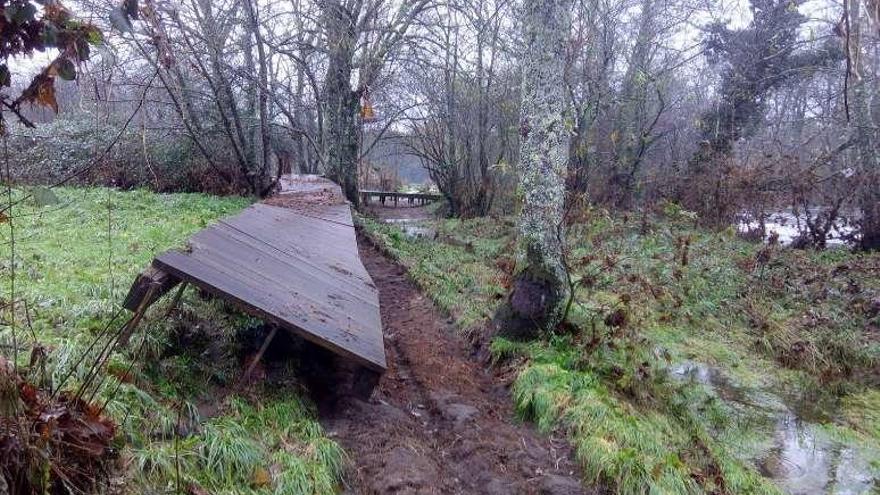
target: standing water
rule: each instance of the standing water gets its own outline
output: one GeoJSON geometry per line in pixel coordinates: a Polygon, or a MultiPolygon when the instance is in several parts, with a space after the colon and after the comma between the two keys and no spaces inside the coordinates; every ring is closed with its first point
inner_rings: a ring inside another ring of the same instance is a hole
{"type": "Polygon", "coordinates": [[[749,456],[748,460],[766,477],[771,479],[783,491],[791,495],[832,494],[843,495],[858,495],[872,493],[880,484],[877,462],[880,458],[880,450],[861,446],[833,437],[831,433],[820,425],[803,420],[796,412],[789,408],[779,396],[770,392],[750,390],[736,387],[720,370],[701,363],[687,361],[674,366],[670,371],[673,377],[681,381],[689,381],[703,385],[710,391],[726,402],[767,419],[763,428],[767,436],[749,456]]]}
{"type": "MultiPolygon", "coordinates": [[[[764,223],[765,229],[763,240],[768,240],[774,233],[778,238],[779,244],[788,245],[800,237],[805,224],[803,218],[799,219],[791,210],[780,210],[767,215],[764,223]]],[[[829,246],[845,244],[845,238],[855,232],[852,222],[841,219],[829,233],[826,241],[829,246]]],[[[739,231],[745,233],[754,232],[760,229],[760,223],[750,215],[744,214],[737,227],[739,231]]],[[[809,212],[811,218],[819,214],[819,209],[814,209],[809,212]]]]}
{"type": "Polygon", "coordinates": [[[393,224],[399,227],[406,236],[413,238],[420,238],[433,239],[437,233],[432,229],[424,225],[421,220],[409,218],[388,218],[383,220],[384,222],[393,224]]]}
{"type": "Polygon", "coordinates": [[[401,205],[396,207],[386,206],[381,206],[374,204],[368,207],[371,213],[386,223],[394,224],[401,229],[406,236],[413,238],[420,238],[433,239],[436,235],[436,231],[423,222],[432,216],[427,206],[413,206],[401,205]]]}

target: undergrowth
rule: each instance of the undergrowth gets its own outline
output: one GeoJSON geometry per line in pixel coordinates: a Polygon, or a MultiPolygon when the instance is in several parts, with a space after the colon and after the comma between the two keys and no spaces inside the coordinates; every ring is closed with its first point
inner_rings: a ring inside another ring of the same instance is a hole
{"type": "MultiPolygon", "coordinates": [[[[738,239],[732,229],[721,232],[700,231],[688,215],[667,212],[636,220],[588,209],[567,229],[568,259],[576,296],[569,317],[570,331],[528,343],[495,338],[489,348],[495,363],[516,369],[513,397],[519,413],[543,429],[567,431],[588,479],[608,484],[618,493],[778,493],[778,488],[758,473],[756,454],[767,449],[767,425],[774,412],[791,406],[853,444],[875,449],[880,443],[877,427],[878,316],[871,303],[880,295],[880,255],[856,255],[843,251],[813,252],[761,246],[738,239]],[[673,377],[677,364],[694,361],[717,373],[724,386],[712,387],[673,377]],[[761,398],[779,393],[787,403],[779,404],[761,398]]],[[[504,298],[514,267],[512,219],[438,220],[425,223],[437,232],[433,239],[408,237],[396,227],[366,218],[360,220],[373,240],[407,267],[412,278],[443,308],[455,316],[464,332],[483,326],[504,298]]]]}
{"type": "MultiPolygon", "coordinates": [[[[190,288],[169,318],[165,318],[170,297],[154,305],[127,346],[111,354],[84,397],[100,407],[119,425],[116,445],[121,453],[113,484],[128,493],[237,493],[320,494],[333,492],[339,484],[344,456],[339,446],[325,436],[310,405],[304,403],[293,371],[279,375],[287,382],[250,385],[239,393],[234,387],[243,372],[241,354],[259,322],[234,311],[221,301],[204,298],[190,288]]],[[[245,197],[220,198],[197,194],[164,194],[96,188],[58,188],[52,196],[37,188],[36,200],[27,200],[12,210],[15,232],[15,309],[19,363],[31,381],[48,389],[78,390],[88,378],[89,363],[95,361],[110,338],[106,329],[118,327],[129,314],[118,310],[133,278],[159,251],[183,245],[188,236],[222,216],[235,213],[250,202],[245,197]]],[[[7,300],[13,282],[9,230],[0,224],[0,268],[3,300],[7,300]]],[[[8,319],[0,329],[0,340],[6,355],[11,356],[12,334],[8,319]]],[[[29,191],[15,190],[17,198],[29,191]]]]}

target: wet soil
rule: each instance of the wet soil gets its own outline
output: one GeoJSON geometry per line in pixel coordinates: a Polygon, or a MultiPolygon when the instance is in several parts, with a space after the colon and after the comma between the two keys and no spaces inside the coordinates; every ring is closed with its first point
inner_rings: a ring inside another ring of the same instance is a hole
{"type": "Polygon", "coordinates": [[[350,396],[327,397],[318,402],[323,423],[328,433],[344,447],[351,457],[345,493],[358,494],[545,494],[560,495],[598,493],[582,486],[577,476],[570,446],[556,435],[545,436],[515,418],[506,380],[496,374],[477,358],[473,348],[457,336],[454,326],[408,278],[404,268],[387,259],[364,239],[360,239],[360,254],[379,291],[387,357],[389,367],[369,401],[362,401],[350,396]]]}

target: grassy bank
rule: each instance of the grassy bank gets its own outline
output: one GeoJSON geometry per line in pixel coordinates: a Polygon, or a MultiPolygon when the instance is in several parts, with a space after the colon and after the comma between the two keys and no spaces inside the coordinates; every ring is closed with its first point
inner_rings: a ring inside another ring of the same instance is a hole
{"type": "MultiPolygon", "coordinates": [[[[8,221],[0,225],[0,265],[3,299],[9,301],[14,282],[19,363],[27,365],[36,347],[46,352],[26,369],[30,379],[46,387],[77,391],[110,414],[119,426],[116,442],[120,452],[117,483],[125,493],[232,493],[324,494],[333,492],[339,482],[344,453],[324,435],[311,406],[299,398],[296,376],[291,372],[265,373],[265,379],[240,391],[232,388],[242,373],[242,362],[261,332],[260,323],[234,311],[218,301],[199,297],[192,289],[186,292],[177,310],[165,318],[169,298],[154,305],[126,348],[113,353],[93,378],[89,378],[89,364],[97,360],[115,330],[129,315],[118,310],[133,278],[159,251],[183,245],[188,236],[217,218],[237,212],[250,202],[244,198],[220,198],[194,194],[155,194],[143,191],[122,192],[103,188],[63,188],[55,191],[56,199],[42,194],[15,207],[12,213],[15,238],[14,261],[8,221]]],[[[6,355],[11,355],[12,329],[7,323],[0,331],[6,355]]],[[[16,189],[18,198],[28,191],[16,189]]]]}
{"type": "MultiPolygon", "coordinates": [[[[877,315],[871,301],[880,294],[880,256],[857,255],[842,251],[806,252],[760,246],[737,239],[732,232],[708,232],[695,229],[688,214],[672,207],[653,217],[634,220],[595,210],[584,211],[568,233],[570,264],[577,295],[569,317],[573,330],[528,344],[495,338],[489,344],[496,363],[515,369],[514,398],[521,414],[545,429],[564,429],[575,446],[587,479],[599,479],[623,493],[777,493],[778,486],[759,474],[773,447],[773,428],[780,411],[791,411],[816,423],[827,436],[873,453],[880,443],[877,424],[878,362],[877,315]],[[682,363],[698,363],[709,378],[680,379],[682,363]]],[[[429,222],[437,239],[409,238],[394,226],[363,219],[369,234],[408,268],[411,275],[437,303],[452,313],[467,334],[482,326],[503,300],[514,267],[511,219],[446,220],[429,222]]],[[[874,476],[880,458],[873,457],[874,476]]]]}

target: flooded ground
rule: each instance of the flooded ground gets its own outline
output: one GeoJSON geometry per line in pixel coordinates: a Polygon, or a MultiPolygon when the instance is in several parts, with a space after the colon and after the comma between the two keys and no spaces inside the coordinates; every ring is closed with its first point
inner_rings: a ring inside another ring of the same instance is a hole
{"type": "Polygon", "coordinates": [[[405,235],[414,238],[420,238],[433,239],[436,235],[436,231],[425,225],[424,220],[428,219],[432,217],[431,206],[411,206],[385,207],[376,204],[372,204],[367,208],[371,214],[385,222],[394,224],[400,228],[405,235]]]}
{"type": "Polygon", "coordinates": [[[670,373],[675,379],[701,384],[736,410],[757,420],[753,425],[760,433],[758,441],[748,449],[747,459],[765,476],[773,480],[784,492],[792,495],[823,494],[854,495],[874,493],[880,486],[880,449],[859,445],[857,441],[836,438],[831,431],[820,424],[804,420],[798,412],[788,406],[782,396],[770,391],[739,388],[718,369],[701,363],[687,361],[672,367],[670,373]]]}
{"type": "MultiPolygon", "coordinates": [[[[765,229],[764,240],[766,241],[775,234],[782,245],[789,245],[800,236],[805,224],[803,218],[799,219],[791,210],[781,210],[769,214],[765,221],[765,229]]],[[[846,244],[845,238],[854,232],[853,223],[841,221],[839,226],[830,232],[826,241],[829,246],[840,246],[846,244]]],[[[737,225],[738,231],[743,233],[754,232],[760,228],[759,222],[747,215],[737,225]]],[[[813,210],[810,215],[816,215],[819,210],[813,210]]]]}
{"type": "Polygon", "coordinates": [[[432,239],[436,237],[436,231],[433,229],[424,225],[421,220],[408,218],[391,218],[387,219],[384,219],[384,222],[394,224],[400,228],[403,232],[406,235],[413,238],[421,238],[432,239]]]}

